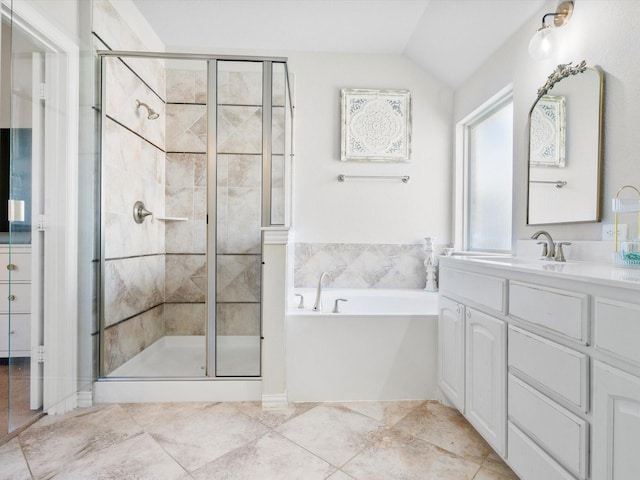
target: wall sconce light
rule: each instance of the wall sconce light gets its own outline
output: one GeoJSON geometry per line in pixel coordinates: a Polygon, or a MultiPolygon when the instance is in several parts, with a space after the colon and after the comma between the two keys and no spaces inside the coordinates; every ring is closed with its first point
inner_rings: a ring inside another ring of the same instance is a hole
{"type": "Polygon", "coordinates": [[[542,18],[542,25],[530,40],[528,50],[531,57],[536,60],[540,60],[546,58],[551,51],[552,46],[551,41],[552,28],[561,27],[565,25],[569,20],[574,10],[574,0],[562,1],[557,6],[556,12],[545,14],[542,18]],[[553,25],[545,25],[545,21],[549,16],[553,16],[553,25]]]}

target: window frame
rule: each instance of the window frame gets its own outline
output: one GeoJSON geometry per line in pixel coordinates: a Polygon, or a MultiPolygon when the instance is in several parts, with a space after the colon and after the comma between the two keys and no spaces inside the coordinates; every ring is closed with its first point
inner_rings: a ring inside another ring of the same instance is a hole
{"type": "Polygon", "coordinates": [[[455,139],[454,191],[454,246],[457,251],[479,253],[509,254],[513,252],[513,171],[512,171],[511,194],[512,209],[510,250],[470,250],[469,245],[469,222],[470,218],[469,205],[469,181],[470,129],[476,124],[502,108],[508,103],[513,103],[513,85],[508,85],[487,100],[456,124],[455,139]]]}

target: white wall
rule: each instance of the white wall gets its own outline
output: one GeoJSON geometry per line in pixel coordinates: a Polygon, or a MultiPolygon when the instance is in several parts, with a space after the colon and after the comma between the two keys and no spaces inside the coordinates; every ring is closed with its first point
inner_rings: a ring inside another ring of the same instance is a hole
{"type": "Polygon", "coordinates": [[[422,243],[425,235],[437,236],[439,242],[448,243],[451,223],[451,184],[450,169],[452,137],[451,128],[452,91],[431,77],[408,59],[394,55],[365,55],[314,53],[290,53],[289,69],[295,76],[295,135],[294,222],[296,242],[324,243],[422,243]],[[341,88],[411,89],[413,109],[412,162],[401,164],[371,164],[340,161],[340,92],[341,88]],[[337,181],[338,174],[357,175],[411,175],[408,185],[400,181],[358,180],[337,181]]]}
{"type": "Polygon", "coordinates": [[[42,13],[50,23],[54,25],[68,36],[71,40],[79,40],[80,29],[79,20],[81,16],[81,9],[80,4],[87,0],[28,0],[31,6],[42,13]]]}
{"type": "MultiPolygon", "coordinates": [[[[586,60],[588,65],[599,66],[605,73],[605,96],[602,217],[604,223],[613,223],[613,215],[610,210],[610,199],[621,185],[628,184],[640,185],[640,163],[637,156],[640,151],[640,136],[637,131],[640,124],[640,64],[634,60],[640,41],[636,28],[640,21],[640,10],[638,1],[614,0],[577,1],[573,16],[566,26],[556,31],[561,41],[553,56],[545,61],[534,61],[527,54],[528,41],[539,26],[542,14],[556,10],[557,1],[549,1],[539,14],[519,31],[454,93],[454,125],[494,93],[511,82],[514,87],[514,239],[527,239],[536,227],[526,227],[527,182],[527,155],[526,132],[529,109],[536,97],[536,90],[545,83],[547,77],[558,64],[586,60]]],[[[547,227],[555,238],[582,240],[601,240],[601,223],[551,225],[547,227]]]]}

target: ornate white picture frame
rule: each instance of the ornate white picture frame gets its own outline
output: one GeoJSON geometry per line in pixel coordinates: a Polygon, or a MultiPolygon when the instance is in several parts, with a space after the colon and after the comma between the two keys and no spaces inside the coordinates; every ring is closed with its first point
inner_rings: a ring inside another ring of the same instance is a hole
{"type": "Polygon", "coordinates": [[[397,162],[406,162],[410,160],[411,150],[411,142],[412,112],[410,91],[403,90],[341,89],[341,161],[397,162]]]}
{"type": "Polygon", "coordinates": [[[538,101],[531,114],[530,137],[530,165],[538,167],[557,167],[561,168],[565,166],[565,145],[566,115],[565,96],[543,95],[538,101]]]}

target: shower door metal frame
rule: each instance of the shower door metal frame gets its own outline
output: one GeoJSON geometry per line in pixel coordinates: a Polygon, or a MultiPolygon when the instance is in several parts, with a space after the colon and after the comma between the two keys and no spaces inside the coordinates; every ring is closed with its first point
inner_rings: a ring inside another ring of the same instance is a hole
{"type": "MultiPolygon", "coordinates": [[[[262,228],[271,226],[271,214],[272,172],[271,167],[272,137],[272,63],[283,63],[285,73],[285,87],[291,110],[293,105],[289,80],[287,57],[274,57],[196,54],[192,53],[128,51],[116,50],[97,50],[96,55],[100,62],[101,93],[100,91],[101,107],[100,144],[104,136],[106,85],[106,70],[104,62],[105,57],[120,57],[174,60],[199,60],[207,62],[207,214],[206,218],[207,230],[207,300],[206,377],[179,377],[178,381],[187,378],[191,380],[231,380],[235,379],[252,380],[259,380],[262,376],[216,376],[215,370],[216,360],[216,291],[217,197],[210,192],[211,185],[217,193],[217,65],[219,61],[254,62],[263,64],[263,79],[262,190],[261,220],[262,228]],[[210,235],[209,222],[213,220],[214,232],[210,235]],[[213,329],[213,344],[209,339],[213,329]]],[[[99,332],[99,381],[140,380],[150,379],[151,377],[104,377],[105,289],[105,233],[104,210],[105,194],[103,186],[103,174],[104,164],[102,145],[100,151],[100,227],[99,332]]],[[[152,377],[155,380],[174,377],[152,377]]],[[[262,340],[262,321],[259,334],[262,340]]],[[[260,291],[262,305],[262,284],[260,291]]],[[[293,110],[289,113],[293,118],[293,110]]]]}

